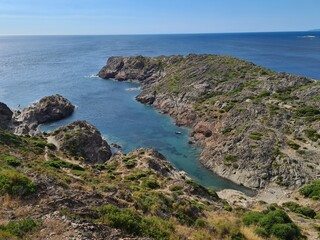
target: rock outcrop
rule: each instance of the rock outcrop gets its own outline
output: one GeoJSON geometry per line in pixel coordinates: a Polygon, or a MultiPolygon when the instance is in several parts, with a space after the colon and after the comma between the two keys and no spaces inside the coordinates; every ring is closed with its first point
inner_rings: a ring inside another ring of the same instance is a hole
{"type": "Polygon", "coordinates": [[[127,80],[141,83],[143,92],[136,98],[139,102],[154,106],[162,112],[175,118],[177,124],[193,128],[192,136],[203,148],[200,161],[208,168],[221,176],[248,187],[260,189],[267,187],[269,183],[273,183],[292,188],[296,188],[320,176],[320,151],[319,147],[320,139],[320,83],[313,79],[282,73],[277,73],[249,62],[226,56],[208,55],[189,55],[187,56],[164,56],[152,58],[144,57],[113,57],[109,59],[106,66],[102,68],[98,75],[105,79],[111,78],[122,81],[127,80]]]}
{"type": "Polygon", "coordinates": [[[61,151],[65,152],[70,155],[82,160],[86,163],[92,164],[103,163],[107,161],[111,157],[112,153],[110,147],[106,141],[102,137],[100,132],[96,128],[85,121],[77,121],[65,126],[60,128],[51,134],[58,146],[57,146],[61,151]]]}
{"type": "Polygon", "coordinates": [[[10,109],[6,104],[0,102],[0,128],[6,130],[9,128],[13,113],[10,109]]]}
{"type": "Polygon", "coordinates": [[[38,126],[41,124],[60,120],[69,116],[73,113],[75,107],[72,103],[62,96],[57,94],[55,95],[44,97],[39,101],[35,103],[29,107],[25,108],[20,111],[18,110],[14,112],[13,117],[13,121],[12,125],[16,134],[28,134],[33,135],[38,132],[38,126]]]}

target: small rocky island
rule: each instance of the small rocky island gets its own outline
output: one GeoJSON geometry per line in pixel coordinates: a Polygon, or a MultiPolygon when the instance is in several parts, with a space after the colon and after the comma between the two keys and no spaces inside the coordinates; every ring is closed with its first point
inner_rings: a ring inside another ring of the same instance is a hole
{"type": "Polygon", "coordinates": [[[300,187],[304,184],[320,177],[320,100],[320,83],[313,79],[282,73],[277,73],[249,62],[226,56],[208,55],[189,55],[187,56],[165,56],[150,58],[141,56],[133,57],[111,57],[98,74],[100,78],[107,79],[111,78],[120,81],[132,81],[141,83],[143,92],[136,98],[140,103],[153,105],[163,113],[174,117],[178,125],[188,126],[193,129],[192,138],[203,147],[200,161],[209,169],[221,176],[251,188],[262,189],[274,186],[284,186],[293,189],[300,187]]]}

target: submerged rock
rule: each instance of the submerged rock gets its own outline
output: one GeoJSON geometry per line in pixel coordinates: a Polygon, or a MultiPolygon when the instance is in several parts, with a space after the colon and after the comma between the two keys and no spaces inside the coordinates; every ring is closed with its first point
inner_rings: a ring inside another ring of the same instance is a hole
{"type": "Polygon", "coordinates": [[[65,126],[60,128],[51,134],[55,141],[58,145],[57,147],[62,151],[74,157],[78,158],[83,159],[85,163],[93,164],[106,162],[112,155],[110,147],[106,141],[102,137],[100,132],[96,128],[85,121],[77,121],[65,126]]]}

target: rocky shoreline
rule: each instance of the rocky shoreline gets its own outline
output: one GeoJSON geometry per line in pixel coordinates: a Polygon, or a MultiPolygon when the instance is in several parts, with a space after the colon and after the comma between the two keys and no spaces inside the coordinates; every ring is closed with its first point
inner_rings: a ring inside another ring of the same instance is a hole
{"type": "Polygon", "coordinates": [[[123,81],[127,80],[141,83],[143,92],[135,98],[142,103],[154,106],[161,112],[175,118],[178,125],[188,126],[193,129],[192,138],[203,147],[200,162],[209,169],[221,176],[229,179],[236,183],[255,189],[263,189],[273,185],[294,189],[319,177],[320,173],[319,163],[320,155],[319,143],[320,117],[320,84],[316,80],[284,73],[277,73],[249,62],[230,57],[211,55],[188,55],[150,58],[141,56],[135,57],[111,57],[98,74],[99,78],[123,81]]]}
{"type": "Polygon", "coordinates": [[[21,110],[11,110],[5,103],[0,103],[0,128],[13,131],[16,135],[30,135],[32,136],[40,133],[38,127],[40,124],[47,123],[60,120],[69,116],[74,112],[75,106],[69,101],[65,98],[58,94],[55,95],[44,97],[30,106],[25,108],[21,110]]]}
{"type": "MultiPolygon", "coordinates": [[[[161,239],[253,239],[306,239],[317,239],[318,235],[316,225],[320,223],[315,214],[320,211],[319,201],[306,198],[296,191],[291,191],[275,188],[266,189],[253,198],[232,190],[224,190],[218,193],[194,182],[183,172],[178,171],[160,153],[153,149],[138,149],[126,154],[119,152],[112,154],[109,145],[94,126],[85,121],[76,121],[49,133],[38,132],[37,125],[41,122],[53,121],[71,115],[74,107],[68,100],[58,95],[43,98],[38,102],[16,114],[4,104],[0,102],[0,239],[44,239],[53,240],[130,239],[134,240],[161,239]],[[280,231],[271,231],[265,227],[263,236],[252,226],[248,226],[244,219],[257,214],[262,218],[281,217],[270,226],[280,227],[280,231]],[[20,116],[27,121],[15,121],[14,116],[20,116]],[[17,131],[21,125],[27,131],[17,131]],[[297,210],[285,206],[298,206],[297,210]],[[300,212],[309,218],[302,217],[300,212]]],[[[207,125],[198,125],[197,133],[209,138],[214,134],[207,125]]],[[[121,146],[112,145],[117,148],[121,146]]]]}

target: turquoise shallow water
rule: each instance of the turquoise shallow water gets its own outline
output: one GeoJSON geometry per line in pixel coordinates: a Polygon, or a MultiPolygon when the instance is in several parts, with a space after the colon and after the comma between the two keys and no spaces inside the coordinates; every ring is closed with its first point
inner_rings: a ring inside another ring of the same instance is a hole
{"type": "Polygon", "coordinates": [[[108,57],[114,55],[144,55],[151,56],[196,53],[212,53],[236,56],[279,71],[285,71],[308,76],[320,79],[320,38],[310,39],[300,37],[306,35],[314,35],[320,33],[261,33],[259,34],[222,34],[188,35],[113,36],[79,36],[21,37],[0,37],[0,101],[7,103],[10,107],[25,106],[44,96],[58,93],[66,97],[78,107],[73,116],[60,122],[48,125],[43,128],[49,130],[79,119],[84,119],[96,126],[109,141],[119,143],[126,152],[139,147],[155,147],[167,157],[178,169],[186,171],[190,176],[203,185],[217,189],[228,188],[237,189],[248,193],[246,189],[220,178],[203,168],[198,161],[200,149],[187,144],[188,140],[188,129],[180,128],[174,125],[173,120],[156,112],[153,108],[140,104],[133,99],[140,91],[129,91],[125,89],[137,87],[137,84],[103,80],[93,77],[105,63],[108,57]],[[175,131],[181,131],[182,135],[176,135],[175,131]]]}

